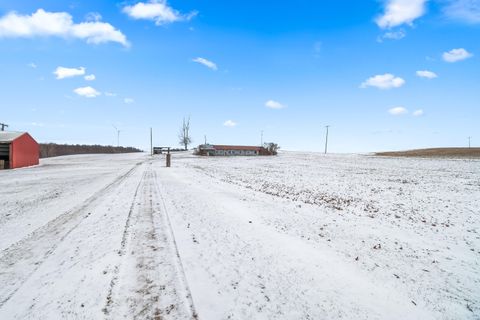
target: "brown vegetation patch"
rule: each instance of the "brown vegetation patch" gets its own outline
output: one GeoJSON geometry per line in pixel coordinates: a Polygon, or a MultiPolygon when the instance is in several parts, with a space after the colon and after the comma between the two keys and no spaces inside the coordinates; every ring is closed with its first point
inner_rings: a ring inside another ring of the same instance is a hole
{"type": "Polygon", "coordinates": [[[480,158],[480,148],[430,148],[428,149],[420,149],[403,151],[389,152],[380,152],[374,154],[380,156],[405,157],[421,157],[444,158],[480,158]]]}

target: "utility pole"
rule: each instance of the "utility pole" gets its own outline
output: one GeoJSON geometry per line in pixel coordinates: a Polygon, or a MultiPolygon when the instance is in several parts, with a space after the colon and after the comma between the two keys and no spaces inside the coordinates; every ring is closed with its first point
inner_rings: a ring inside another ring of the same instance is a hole
{"type": "Polygon", "coordinates": [[[207,145],[207,138],[205,134],[204,137],[204,145],[207,145]]]}
{"type": "Polygon", "coordinates": [[[328,142],[328,137],[329,129],[330,125],[325,126],[326,128],[326,133],[325,148],[325,154],[327,154],[328,142]]]}
{"type": "Polygon", "coordinates": [[[117,147],[119,147],[119,139],[121,130],[119,130],[116,126],[112,125],[117,132],[117,147]]]}
{"type": "Polygon", "coordinates": [[[468,139],[468,148],[471,148],[471,136],[469,136],[468,139]]]}
{"type": "Polygon", "coordinates": [[[0,123],[1,129],[1,131],[5,131],[5,128],[10,126],[8,126],[8,125],[4,123],[0,123]]]}
{"type": "Polygon", "coordinates": [[[153,131],[151,126],[150,131],[150,148],[151,154],[153,157],[153,131]]]}
{"type": "Polygon", "coordinates": [[[263,145],[263,135],[264,131],[262,129],[261,131],[261,142],[260,147],[264,146],[263,145]]]}

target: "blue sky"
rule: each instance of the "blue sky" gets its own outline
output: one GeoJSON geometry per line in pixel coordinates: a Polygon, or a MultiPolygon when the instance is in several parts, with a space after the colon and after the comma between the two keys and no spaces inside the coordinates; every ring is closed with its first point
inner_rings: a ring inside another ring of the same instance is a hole
{"type": "Polygon", "coordinates": [[[259,144],[262,129],[265,141],[275,141],[287,150],[323,150],[326,124],[330,126],[329,150],[333,152],[363,152],[441,146],[466,146],[470,135],[475,146],[480,139],[480,0],[306,1],[161,1],[7,1],[0,2],[0,61],[2,102],[0,106],[0,122],[8,123],[11,130],[30,131],[39,142],[106,144],[117,144],[114,125],[121,130],[120,144],[148,148],[149,128],[153,126],[155,145],[178,146],[177,135],[183,116],[190,116],[194,144],[202,143],[206,134],[209,142],[220,144],[259,144]]]}

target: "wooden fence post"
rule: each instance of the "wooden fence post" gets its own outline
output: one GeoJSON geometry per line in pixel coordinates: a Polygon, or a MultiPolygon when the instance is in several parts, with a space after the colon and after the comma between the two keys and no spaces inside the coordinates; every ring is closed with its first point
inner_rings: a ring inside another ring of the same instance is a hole
{"type": "Polygon", "coordinates": [[[168,148],[168,151],[166,157],[166,167],[170,167],[171,165],[171,159],[170,148],[168,148]]]}

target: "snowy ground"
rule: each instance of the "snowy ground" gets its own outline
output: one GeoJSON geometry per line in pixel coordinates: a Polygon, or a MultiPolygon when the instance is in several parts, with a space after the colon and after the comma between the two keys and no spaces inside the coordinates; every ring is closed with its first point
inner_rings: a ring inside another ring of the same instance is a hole
{"type": "Polygon", "coordinates": [[[38,167],[0,172],[0,319],[133,319],[480,319],[480,161],[382,158],[359,155],[326,155],[307,153],[283,153],[277,157],[225,158],[198,158],[190,155],[174,154],[171,168],[164,168],[164,158],[141,154],[68,156],[43,160],[38,167]]]}

